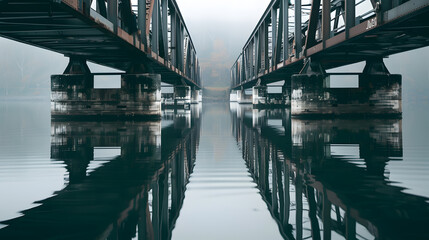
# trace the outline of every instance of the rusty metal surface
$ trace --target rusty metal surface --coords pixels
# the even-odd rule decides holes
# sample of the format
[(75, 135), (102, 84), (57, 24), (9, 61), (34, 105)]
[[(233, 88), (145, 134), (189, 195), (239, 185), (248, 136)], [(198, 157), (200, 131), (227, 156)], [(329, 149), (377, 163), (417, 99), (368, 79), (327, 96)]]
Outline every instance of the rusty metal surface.
[[(188, 49), (192, 54), (192, 63), (185, 63), (173, 65), (169, 61), (163, 60), (169, 58), (168, 49), (163, 52), (156, 52), (151, 49), (150, 42), (146, 46), (142, 41), (149, 35), (140, 36), (147, 31), (134, 31), (110, 21), (109, 16), (105, 18), (99, 13), (94, 14), (95, 10), (86, 11), (81, 4), (86, 1), (68, 0), (63, 1), (45, 0), (1, 0), (0, 5), (0, 36), (31, 45), (60, 53), (66, 56), (78, 56), (95, 63), (121, 70), (126, 71), (130, 68), (131, 64), (139, 63), (150, 66), (153, 72), (160, 73), (164, 82), (173, 83), (182, 79), (190, 85), (200, 88), (200, 69), (195, 49), (177, 5), (174, 0), (169, 0), (169, 7), (185, 29), (184, 34), (189, 43)], [(152, 11), (153, 5), (149, 5), (148, 12)], [(113, 29), (110, 25), (105, 23), (112, 23)], [(175, 71), (176, 67), (182, 71)], [(185, 58), (186, 53), (181, 54)], [(149, 21), (147, 26), (151, 26)]]
[[(300, 29), (302, 33), (302, 41), (307, 43), (302, 52), (296, 52), (300, 47), (301, 41), (296, 42), (293, 35), (287, 33), (287, 38), (283, 37), (281, 46), (293, 46), (286, 51), (289, 56), (282, 56), (282, 60), (285, 64), (280, 67), (275, 67), (278, 63), (271, 61), (267, 67), (259, 61), (252, 60), (263, 58), (263, 53), (270, 52), (272, 56), (277, 56), (279, 50), (272, 46), (263, 48), (259, 42), (279, 41), (273, 37), (283, 33), (271, 23), (278, 23), (270, 17), (285, 4), (293, 11), (296, 6), (289, 6), (286, 0), (272, 0), (249, 39), (244, 46), (242, 51), (231, 69), (231, 88), (235, 89), (252, 87), (258, 77), (266, 84), (281, 80), (288, 80), (292, 74), (298, 73), (301, 69), (295, 66), (303, 66), (306, 59), (311, 58), (320, 62), (325, 69), (329, 69), (354, 63), (372, 58), (382, 58), (390, 55), (423, 47), (429, 46), (429, 23), (426, 18), (429, 11), (429, 0), (412, 0), (393, 3), (380, 9), (375, 4), (370, 12), (356, 17), (353, 6), (347, 5), (348, 9), (341, 5), (341, 1), (323, 1), (331, 3), (331, 13), (335, 14), (335, 8), (344, 12), (347, 17), (343, 18), (345, 22), (342, 27), (334, 26), (333, 31), (329, 23), (324, 26), (321, 18), (330, 17), (323, 22), (334, 21), (328, 13), (324, 15), (319, 1), (311, 1), (311, 12), (305, 12), (312, 15), (313, 23), (305, 22), (298, 26), (291, 19), (284, 23), (279, 17), (280, 25), (287, 25), (295, 30)], [(260, 31), (265, 26), (267, 22), (272, 30), (278, 32), (270, 34), (266, 39), (261, 39)], [(320, 27), (329, 29), (317, 29), (315, 21), (319, 17)], [(254, 54), (248, 54), (253, 51), (253, 45), (257, 46)], [(341, 15), (336, 15), (335, 24), (339, 24), (337, 19)], [(295, 0), (300, 4), (300, 0)], [(326, 37), (322, 39), (322, 34)]]

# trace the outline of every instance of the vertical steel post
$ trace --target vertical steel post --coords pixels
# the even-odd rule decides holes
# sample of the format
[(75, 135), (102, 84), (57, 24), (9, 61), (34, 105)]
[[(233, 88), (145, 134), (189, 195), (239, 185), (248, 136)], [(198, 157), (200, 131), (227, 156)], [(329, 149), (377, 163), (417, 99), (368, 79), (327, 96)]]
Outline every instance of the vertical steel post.
[(187, 36), (188, 38), (186, 42), (185, 48), (186, 50), (186, 61), (184, 63), (185, 75), (189, 77), (190, 75), (190, 68), (191, 54), (189, 36), (189, 34), (185, 29), (185, 36)]
[(326, 40), (330, 38), (331, 24), (331, 6), (330, 1), (332, 0), (323, 0), (322, 5), (322, 35), (323, 47), (325, 47), (326, 41)]
[(271, 14), (272, 32), (272, 49), (271, 66), (269, 67), (272, 67), (276, 65), (277, 64), (276, 60), (277, 50), (276, 46), (277, 36), (277, 9), (274, 8), (274, 5), (271, 10)]
[(349, 36), (349, 31), (351, 27), (355, 26), (355, 0), (345, 0), (345, 28), (346, 40)]
[(256, 42), (255, 43), (255, 55), (256, 59), (255, 66), (256, 64), (255, 71), (255, 76), (256, 78), (258, 74), (261, 67), (261, 55), (260, 50), (261, 46), (260, 41), (260, 29), (258, 29), (257, 33), (255, 35)]
[(262, 72), (264, 72), (266, 68), (265, 65), (266, 65), (265, 60), (266, 62), (265, 53), (265, 44), (266, 40), (265, 27), (265, 21), (263, 21), (261, 25), (259, 38), (260, 44), (260, 59), (261, 63), (260, 67), (262, 70)]
[(302, 50), (302, 31), (301, 27), (302, 23), (302, 17), (301, 8), (302, 10), (301, 4), (301, 0), (295, 0), (295, 57), (298, 58), (300, 57), (300, 54)]
[(196, 63), (197, 61), (195, 49), (193, 47), (193, 60), (192, 64), (193, 70), (193, 74), (192, 79), (196, 80), (195, 79), (196, 75), (196, 67), (197, 67)]
[(311, 5), (311, 9), (310, 16), (308, 23), (305, 46), (305, 50), (306, 50), (312, 47), (316, 44), (316, 33), (319, 20), (320, 0), (313, 0)]
[(281, 50), (283, 34), (283, 1), (280, 1), (279, 4), (279, 14), (277, 23), (278, 23), (276, 36), (275, 45), (273, 45), (275, 49), (275, 54), (273, 54), (273, 57), (274, 65), (277, 65), (280, 61), (281, 56), (282, 52)]
[(171, 17), (171, 54), (170, 58), (171, 60), (171, 64), (175, 67), (177, 67), (177, 27), (178, 29), (177, 22), (177, 16), (176, 11), (175, 9), (170, 11)]
[(263, 43), (264, 55), (264, 71), (268, 69), (269, 67), (269, 59), (268, 50), (269, 52), (268, 45), (269, 47), (268, 40), (268, 24), (267, 20), (265, 20), (262, 25), (263, 29), (263, 33), (264, 33), (263, 37), (264, 41)]
[(380, 16), (382, 16), (385, 14), (383, 13), (391, 9), (392, 7), (392, 0), (380, 0), (381, 5), (380, 3), (381, 8), (380, 8), (382, 15)]
[(250, 43), (250, 62), (249, 60), (250, 64), (250, 74), (249, 78), (252, 78), (254, 75), (254, 38), (253, 38)]
[(102, 15), (103, 17), (107, 18), (107, 11), (106, 7), (105, 2), (104, 0), (97, 0), (96, 5), (96, 11)]
[(242, 64), (240, 66), (240, 72), (241, 80), (244, 81), (246, 80), (244, 72), (245, 72), (244, 65), (244, 54), (242, 51), (241, 58), (242, 59), (241, 62)]
[(184, 45), (183, 47), (184, 39), (183, 26), (181, 20), (179, 20), (178, 23), (178, 33), (179, 35), (177, 41), (178, 39), (177, 49), (178, 47), (178, 66), (179, 70), (183, 72), (184, 70), (184, 63), (183, 65), (184, 59)]
[(195, 65), (196, 61), (196, 58), (195, 49), (193, 49), (192, 54), (193, 58), (192, 59), (192, 65), (191, 63), (192, 69), (192, 79), (195, 79), (196, 69), (196, 63)]
[(161, 27), (162, 35), (162, 39), (163, 47), (162, 45), (164, 52), (164, 56), (161, 56), (165, 59), (168, 59), (168, 0), (161, 0), (161, 5), (162, 9), (161, 16), (161, 23), (162, 29)]
[(146, 0), (138, 0), (138, 27), (140, 31), (140, 40), (142, 44), (143, 42), (144, 47), (147, 48), (147, 44), (146, 25)]
[(243, 62), (244, 68), (244, 79), (248, 79), (249, 73), (249, 66), (248, 61), (249, 55), (249, 51), (248, 47), (245, 47), (243, 52), (244, 54), (244, 64)]
[(117, 33), (118, 23), (118, 0), (108, 0), (108, 20), (113, 23), (114, 32)]
[(153, 5), (152, 20), (152, 32), (151, 45), (152, 51), (156, 53), (157, 54), (159, 54), (159, 13), (160, 15), (159, 6), (159, 0), (155, 0)]
[(82, 11), (84, 14), (89, 16), (90, 15), (91, 3), (93, 1), (87, 0), (83, 0), (82, 3)]
[(282, 6), (283, 8), (283, 19), (282, 17), (283, 25), (283, 58), (285, 62), (289, 57), (289, 14), (288, 9), (289, 11), (289, 0), (281, 0), (283, 4)]

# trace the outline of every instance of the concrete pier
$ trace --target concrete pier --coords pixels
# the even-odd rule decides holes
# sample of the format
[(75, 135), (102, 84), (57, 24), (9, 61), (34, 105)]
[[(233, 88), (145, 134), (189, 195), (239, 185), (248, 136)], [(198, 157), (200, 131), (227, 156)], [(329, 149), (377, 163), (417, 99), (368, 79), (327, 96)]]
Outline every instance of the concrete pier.
[(290, 105), (290, 89), (283, 86), (282, 87), (280, 92), (275, 92), (269, 91), (276, 88), (276, 87), (280, 88), (280, 86), (274, 86), (260, 85), (252, 88), (252, 102), (254, 107), (259, 109), (266, 108), (283, 108)]
[(102, 119), (109, 118), (160, 118), (161, 112), (161, 94), (160, 90), (161, 74), (121, 74), (121, 89), (94, 89), (94, 74), (84, 74), (71, 74), (55, 75), (51, 76), (51, 112), (52, 118), (89, 118), (89, 117)]
[(239, 91), (235, 90), (231, 90), (230, 95), (230, 102), (237, 102), (237, 95), (238, 93), (237, 92)]
[(250, 93), (246, 93), (246, 90), (244, 89), (240, 89), (242, 90), (237, 90), (237, 102), (240, 104), (252, 104), (253, 99), (252, 98), (252, 94)]
[(329, 88), (329, 76), (315, 75), (294, 75), (292, 78), (292, 90), (291, 109), (292, 115), (299, 116), (325, 116), (329, 115), (338, 116), (340, 115), (345, 116), (361, 115), (366, 116), (400, 116), (402, 112), (401, 93), (401, 75), (375, 75), (359, 74), (359, 88)]
[(252, 104), (256, 107), (260, 107), (268, 104), (267, 99), (268, 99), (267, 86), (265, 85), (260, 85), (258, 86), (254, 86), (252, 89)]
[[(317, 117), (318, 116), (355, 116), (400, 117), (402, 113), (402, 88), (401, 83), (402, 79), (401, 75), (393, 74), (389, 73), (382, 60), (368, 61), (363, 73), (321, 73), (309, 72), (304, 74), (292, 75), (291, 113), (295, 116)], [(331, 87), (331, 77), (342, 78), (348, 78), (351, 76), (357, 78), (358, 86), (354, 87)]]
[(202, 95), (203, 91), (202, 90), (198, 90), (198, 101), (199, 103), (203, 102), (203, 93)]
[(291, 90), (291, 81), (290, 79), (285, 81), (282, 87), (282, 91), (283, 103), (285, 106), (291, 106), (291, 95), (292, 91)]
[(189, 86), (179, 85), (174, 87), (174, 107), (180, 109), (190, 109), (191, 99), (191, 87)]
[(191, 104), (199, 104), (197, 103), (202, 102), (202, 99), (201, 90), (196, 89), (192, 89), (191, 92)]

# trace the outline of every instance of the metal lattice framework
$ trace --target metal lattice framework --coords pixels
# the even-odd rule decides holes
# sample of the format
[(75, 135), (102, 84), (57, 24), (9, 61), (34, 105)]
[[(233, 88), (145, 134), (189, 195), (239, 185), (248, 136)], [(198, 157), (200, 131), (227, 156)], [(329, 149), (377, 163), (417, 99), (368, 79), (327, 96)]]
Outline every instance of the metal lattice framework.
[(126, 71), (145, 68), (162, 75), (162, 81), (169, 83), (184, 82), (190, 85), (199, 87), (201, 81), (200, 67), (195, 48), (177, 4), (175, 0), (15, 0), (0, 0), (0, 36), (64, 54), (70, 57), (76, 57), (103, 65)]
[(263, 84), (287, 79), (293, 74), (299, 73), (308, 58), (316, 59), (327, 69), (374, 58), (381, 58), (389, 55), (422, 47), (429, 45), (429, 23), (426, 15), (429, 10), (429, 0), (395, 0), (391, 1), (365, 0), (272, 0), (249, 38), (231, 69), (231, 87), (235, 89), (252, 87), (260, 78)]

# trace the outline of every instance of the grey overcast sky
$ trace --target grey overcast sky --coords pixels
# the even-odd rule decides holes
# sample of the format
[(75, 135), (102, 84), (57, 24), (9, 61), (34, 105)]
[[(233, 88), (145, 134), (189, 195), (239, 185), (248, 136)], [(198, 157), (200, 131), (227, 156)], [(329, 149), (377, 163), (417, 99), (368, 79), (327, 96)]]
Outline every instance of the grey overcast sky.
[(180, 9), (187, 25), (196, 48), (202, 66), (204, 83), (205, 86), (229, 86), (229, 70), (241, 51), (243, 46), (270, 2), (270, 0), (177, 0)]

